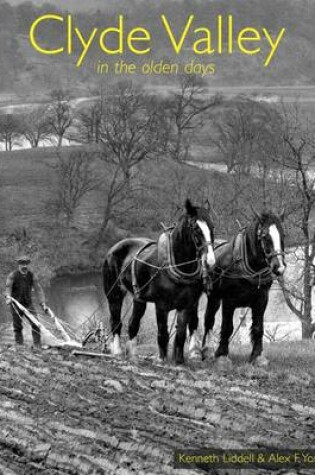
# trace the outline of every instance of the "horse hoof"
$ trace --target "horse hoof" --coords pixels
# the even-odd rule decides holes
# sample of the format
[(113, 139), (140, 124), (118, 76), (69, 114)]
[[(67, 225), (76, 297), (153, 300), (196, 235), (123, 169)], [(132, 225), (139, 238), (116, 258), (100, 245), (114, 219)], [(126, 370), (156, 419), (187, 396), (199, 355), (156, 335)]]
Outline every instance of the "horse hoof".
[(253, 364), (258, 367), (267, 367), (269, 365), (269, 361), (266, 357), (262, 356), (258, 356), (255, 360), (252, 361)]
[(122, 357), (122, 351), (121, 349), (117, 349), (113, 343), (109, 345), (110, 354), (115, 357), (120, 358)]
[(203, 361), (212, 359), (213, 357), (214, 359), (214, 352), (210, 347), (206, 346), (207, 347), (203, 347), (201, 351), (202, 359)]
[(161, 357), (160, 355), (156, 355), (154, 358), (154, 363), (159, 365), (163, 365), (166, 364), (167, 360), (167, 358), (165, 357)]
[(184, 364), (184, 360), (177, 360), (179, 361), (175, 361), (175, 366), (183, 366)]
[(137, 346), (135, 341), (131, 340), (127, 342), (126, 347), (126, 355), (128, 359), (134, 362), (138, 362)]
[(109, 346), (110, 348), (110, 353), (114, 356), (120, 358), (122, 355), (122, 351), (120, 343), (120, 339), (119, 335), (115, 335), (112, 342), (111, 342)]
[(192, 361), (202, 361), (202, 354), (200, 349), (194, 348), (193, 350), (189, 351), (189, 360)]
[(181, 357), (174, 357), (172, 360), (173, 364), (175, 364), (175, 366), (184, 365), (184, 358), (180, 356)]
[(218, 357), (217, 362), (217, 364), (216, 364), (219, 369), (228, 369), (232, 367), (232, 363), (229, 357), (227, 356), (220, 356), (222, 357)]

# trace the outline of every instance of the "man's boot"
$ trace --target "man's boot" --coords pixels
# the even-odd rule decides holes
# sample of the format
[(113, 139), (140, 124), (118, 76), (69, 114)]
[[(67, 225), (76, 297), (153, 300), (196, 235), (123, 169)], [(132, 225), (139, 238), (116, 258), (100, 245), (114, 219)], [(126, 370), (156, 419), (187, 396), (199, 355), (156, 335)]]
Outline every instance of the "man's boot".
[(33, 345), (33, 349), (41, 349), (41, 340), (40, 329), (36, 326), (32, 326), (32, 331)]
[(22, 331), (15, 331), (14, 333), (15, 341), (16, 345), (22, 345), (24, 344), (24, 340)]

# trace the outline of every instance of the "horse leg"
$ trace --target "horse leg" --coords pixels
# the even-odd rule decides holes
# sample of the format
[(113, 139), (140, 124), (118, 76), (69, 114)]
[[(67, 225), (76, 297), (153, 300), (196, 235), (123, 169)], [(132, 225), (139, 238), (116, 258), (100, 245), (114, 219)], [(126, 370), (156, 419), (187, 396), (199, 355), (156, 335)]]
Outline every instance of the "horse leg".
[(168, 316), (168, 312), (162, 307), (156, 305), (156, 316), (158, 331), (158, 336), (157, 338), (159, 350), (159, 359), (163, 360), (163, 361), (167, 358), (169, 338), (169, 334), (167, 324)]
[(177, 318), (176, 333), (174, 342), (173, 357), (175, 364), (184, 364), (184, 346), (186, 338), (187, 324), (189, 320), (189, 314), (187, 310), (181, 310), (183, 311), (178, 311)]
[(188, 322), (190, 338), (189, 345), (188, 354), (189, 352), (189, 359), (198, 361), (201, 360), (201, 352), (200, 341), (199, 341), (197, 336), (198, 320), (198, 301), (197, 304), (193, 307), (189, 313), (190, 318)]
[(110, 346), (111, 352), (114, 356), (120, 356), (122, 353), (121, 345), (120, 341), (120, 337), (122, 325), (121, 320), (121, 310), (124, 297), (124, 293), (119, 289), (117, 288), (114, 293), (108, 296), (108, 301), (110, 312), (110, 324), (111, 330), (113, 337), (113, 341)]
[[(204, 333), (202, 343), (202, 359), (205, 360), (209, 358), (211, 354), (211, 349), (213, 344), (212, 339), (213, 334), (212, 333), (213, 328), (215, 321), (215, 316), (219, 308), (221, 303), (220, 299), (216, 299), (209, 297), (205, 314), (204, 319)], [(213, 356), (213, 349), (212, 354)]]
[(215, 357), (217, 358), (222, 356), (226, 357), (228, 354), (229, 340), (233, 332), (233, 318), (235, 307), (229, 303), (223, 300), (222, 307), (222, 321), (221, 328), (220, 343), (218, 348), (215, 353)]
[(113, 336), (113, 341), (110, 346), (111, 353), (116, 356), (120, 356), (122, 352), (120, 341), (121, 327), (122, 329), (121, 318), (121, 312), (123, 300), (126, 292), (121, 288), (118, 282), (118, 276), (120, 270), (114, 260), (114, 256), (106, 259), (103, 266), (103, 283), (104, 291), (108, 301), (110, 316), (110, 322), (111, 332)]
[(255, 362), (261, 366), (265, 366), (268, 364), (268, 360), (262, 356), (263, 346), (264, 322), (264, 313), (267, 306), (268, 300), (268, 295), (266, 295), (256, 301), (251, 307), (252, 311), (252, 325), (251, 330), (252, 352), (250, 358), (250, 362)]
[(141, 319), (145, 312), (146, 308), (146, 302), (135, 300), (133, 302), (133, 308), (132, 315), (129, 322), (128, 329), (129, 340), (127, 343), (127, 353), (130, 359), (136, 360), (137, 356), (137, 336), (139, 331)]

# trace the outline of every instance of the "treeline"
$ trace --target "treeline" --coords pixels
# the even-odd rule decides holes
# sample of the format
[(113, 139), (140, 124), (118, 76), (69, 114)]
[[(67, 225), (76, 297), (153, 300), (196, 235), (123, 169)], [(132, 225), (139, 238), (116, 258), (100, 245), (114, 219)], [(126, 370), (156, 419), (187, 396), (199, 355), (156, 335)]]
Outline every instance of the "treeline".
[[(5, 151), (12, 151), (23, 139), (31, 148), (36, 148), (49, 140), (54, 141), (56, 145), (61, 146), (64, 138), (80, 143), (101, 143), (109, 140), (108, 127), (113, 129), (117, 135), (115, 139), (123, 148), (123, 143), (130, 139), (143, 141), (150, 133), (150, 148), (154, 147), (156, 143), (159, 151), (168, 143), (170, 147), (168, 151), (177, 161), (188, 157), (188, 151), (192, 134), (204, 120), (207, 113), (222, 101), (221, 97), (215, 96), (208, 100), (203, 97), (203, 81), (193, 76), (179, 76), (177, 84), (179, 88), (166, 99), (162, 99), (146, 93), (142, 87), (135, 85), (129, 81), (123, 81), (108, 87), (102, 85), (101, 90), (95, 91), (96, 95), (89, 99), (82, 105), (76, 105), (76, 101), (69, 90), (61, 89), (52, 90), (49, 94), (49, 100), (45, 103), (29, 107), (25, 113), (0, 114), (0, 141)], [(132, 144), (128, 143), (129, 149)]]

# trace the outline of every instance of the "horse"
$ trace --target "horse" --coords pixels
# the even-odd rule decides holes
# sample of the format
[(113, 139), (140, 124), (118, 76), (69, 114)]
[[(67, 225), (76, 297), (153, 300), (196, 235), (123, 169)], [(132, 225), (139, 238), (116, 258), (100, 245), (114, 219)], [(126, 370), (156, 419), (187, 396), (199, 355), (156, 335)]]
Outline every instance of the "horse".
[(168, 326), (168, 314), (172, 309), (177, 309), (177, 322), (173, 356), (176, 364), (184, 364), (184, 346), (188, 325), (191, 336), (189, 350), (193, 351), (196, 346), (195, 331), (198, 325), (198, 317), (197, 312), (200, 295), (205, 289), (205, 284), (209, 289), (209, 270), (215, 265), (214, 249), (214, 227), (208, 211), (204, 208), (193, 206), (190, 200), (186, 200), (184, 213), (173, 228), (165, 229), (159, 238), (157, 242), (146, 238), (128, 238), (118, 242), (108, 252), (103, 265), (103, 280), (104, 290), (109, 304), (111, 332), (113, 336), (112, 354), (119, 357), (122, 353), (120, 338), (122, 325), (121, 320), (122, 303), (127, 292), (133, 296), (133, 307), (128, 326), (127, 354), (132, 359), (137, 359), (137, 336), (140, 326), (141, 319), (145, 312), (148, 301), (155, 304), (158, 333), (157, 337), (159, 352), (159, 359), (164, 361), (167, 357), (169, 337)]
[(248, 227), (242, 229), (233, 240), (222, 243), (215, 247), (215, 257), (216, 263), (212, 273), (213, 290), (209, 296), (204, 319), (204, 333), (202, 343), (203, 360), (209, 356), (209, 333), (213, 328), (216, 314), (222, 302), (222, 317), (220, 341), (214, 357), (227, 357), (229, 349), (229, 340), (233, 332), (233, 317), (235, 309), (243, 307), (251, 307), (252, 315), (251, 337), (252, 347), (250, 361), (264, 366), (269, 362), (262, 356), (264, 325), (264, 314), (268, 303), (269, 293), (273, 280), (273, 276), (282, 276), (286, 266), (284, 258), (284, 233), (282, 224), (283, 216), (279, 217), (271, 212), (264, 212), (260, 214), (254, 211), (255, 215)]

